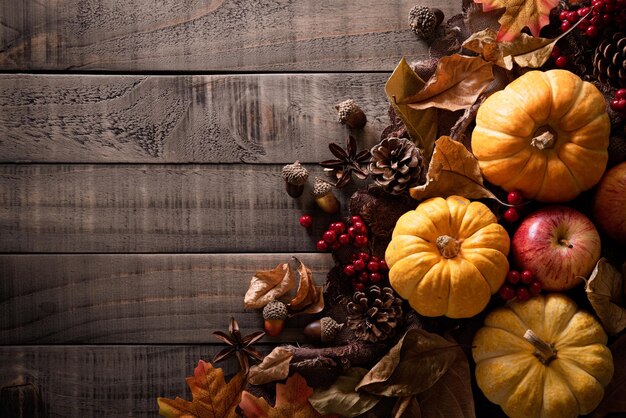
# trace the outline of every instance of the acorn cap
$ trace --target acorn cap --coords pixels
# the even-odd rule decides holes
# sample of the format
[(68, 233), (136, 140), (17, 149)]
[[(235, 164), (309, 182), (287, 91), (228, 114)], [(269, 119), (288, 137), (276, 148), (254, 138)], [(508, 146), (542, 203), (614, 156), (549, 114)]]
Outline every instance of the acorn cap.
[(319, 198), (327, 195), (332, 192), (332, 185), (329, 183), (318, 177), (316, 177), (315, 180), (312, 191), (314, 198)]
[(343, 325), (336, 322), (333, 318), (329, 317), (324, 317), (320, 319), (321, 331), (321, 342), (330, 342), (334, 340), (338, 332), (342, 329)]
[(409, 17), (408, 19), (411, 30), (421, 38), (426, 39), (432, 38), (438, 25), (443, 21), (443, 12), (438, 9), (431, 9), (425, 6), (414, 6), (409, 13)]
[(367, 119), (362, 109), (358, 106), (354, 100), (348, 99), (336, 105), (335, 108), (338, 113), (338, 119), (341, 124), (346, 124), (352, 128), (359, 129), (363, 127), (366, 123)]
[(287, 307), (284, 303), (276, 300), (274, 300), (266, 305), (263, 309), (263, 318), (266, 320), (285, 320), (288, 315)]
[(307, 181), (309, 174), (307, 170), (301, 165), (299, 161), (295, 161), (293, 164), (289, 164), (284, 166), (282, 170), (282, 175), (286, 182), (290, 184), (298, 186), (303, 185)]

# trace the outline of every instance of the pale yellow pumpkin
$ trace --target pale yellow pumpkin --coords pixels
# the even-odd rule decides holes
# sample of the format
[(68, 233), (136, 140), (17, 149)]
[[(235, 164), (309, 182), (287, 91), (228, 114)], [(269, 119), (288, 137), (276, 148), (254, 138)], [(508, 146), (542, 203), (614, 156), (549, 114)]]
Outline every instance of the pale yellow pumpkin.
[(614, 368), (611, 352), (606, 346), (607, 336), (600, 324), (592, 315), (578, 309), (575, 303), (564, 295), (557, 293), (534, 297), (527, 302), (514, 302), (487, 315), (484, 326), (476, 333), (473, 343), (473, 356), (476, 363), (476, 374), (477, 384), (490, 401), (501, 406), (505, 413), (512, 418), (567, 418), (589, 413), (594, 410), (603, 398), (604, 388), (612, 378)]
[(603, 95), (590, 83), (582, 81), (577, 75), (565, 70), (552, 70), (544, 72), (531, 71), (514, 80), (506, 88), (491, 95), (479, 108), (471, 142), (473, 154), (477, 157), (482, 173), (488, 181), (509, 191), (519, 189), (526, 198), (549, 202), (561, 202), (573, 199), (581, 192), (590, 189), (599, 181), (605, 171), (608, 158), (607, 148), (609, 143), (610, 123)]
[(402, 215), (397, 222), (385, 255), (385, 260), (390, 268), (389, 275), (390, 284), (400, 296), (408, 300), (410, 305), (419, 313), (426, 316), (446, 316), (454, 318), (462, 318), (474, 316), (484, 309), (491, 297), (502, 285), (509, 267), (507, 259), (510, 245), (510, 239), (505, 229), (498, 224), (495, 216), (486, 205), (479, 202), (472, 202), (460, 196), (452, 196), (445, 199), (438, 197), (424, 201), (417, 208)]

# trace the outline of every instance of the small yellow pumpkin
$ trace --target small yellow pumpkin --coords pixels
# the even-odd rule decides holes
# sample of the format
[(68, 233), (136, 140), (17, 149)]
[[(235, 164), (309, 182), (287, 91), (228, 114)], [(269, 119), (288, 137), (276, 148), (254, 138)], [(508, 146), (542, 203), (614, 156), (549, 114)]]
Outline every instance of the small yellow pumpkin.
[(512, 418), (567, 418), (589, 413), (597, 407), (604, 395), (604, 388), (611, 380), (614, 370), (611, 352), (606, 346), (607, 336), (602, 327), (592, 315), (578, 309), (575, 303), (564, 295), (556, 293), (535, 297), (525, 302), (515, 302), (489, 313), (485, 321), (485, 326), (476, 333), (473, 343), (473, 357), (476, 363), (476, 374), (477, 384), (490, 401), (501, 406), (505, 413)]
[(590, 189), (599, 181), (605, 171), (607, 162), (610, 125), (603, 95), (590, 83), (582, 81), (577, 75), (565, 70), (552, 70), (544, 72), (531, 71), (511, 82), (506, 88), (491, 95), (479, 108), (471, 141), (472, 151), (477, 158), (483, 175), (488, 181), (509, 191), (520, 190), (526, 198), (549, 202), (561, 202), (573, 199), (581, 192)]
[(484, 309), (491, 297), (503, 283), (509, 266), (507, 259), (510, 246), (510, 239), (505, 229), (497, 223), (496, 218), (487, 206), (479, 202), (472, 202), (461, 196), (451, 196), (446, 199), (440, 197), (432, 198), (421, 203), (417, 208), (402, 215), (397, 222), (385, 255), (385, 260), (390, 268), (389, 275), (390, 284), (400, 296), (408, 300), (411, 306), (419, 313), (426, 316), (446, 316), (454, 318), (462, 318), (474, 316)]

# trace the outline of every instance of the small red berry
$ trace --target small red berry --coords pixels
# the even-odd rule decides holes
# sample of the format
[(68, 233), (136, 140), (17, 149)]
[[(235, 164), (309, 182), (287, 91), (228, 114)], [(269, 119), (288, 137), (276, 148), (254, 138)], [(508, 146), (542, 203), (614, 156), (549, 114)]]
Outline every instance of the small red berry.
[(599, 32), (597, 27), (595, 26), (589, 26), (585, 31), (585, 35), (589, 37), (593, 38), (597, 37)]
[(358, 291), (363, 291), (365, 289), (365, 285), (362, 283), (358, 283), (354, 285), (355, 290)]
[(526, 301), (530, 299), (530, 294), (529, 290), (525, 287), (518, 287), (515, 293), (518, 299), (519, 300), (523, 302), (524, 301)]
[(351, 238), (350, 235), (346, 234), (341, 234), (338, 239), (341, 244), (343, 245), (347, 245), (351, 242)]
[(353, 262), (353, 265), (356, 271), (361, 271), (365, 269), (365, 265), (366, 266), (364, 261), (360, 259), (358, 259)]
[(365, 226), (363, 222), (361, 221), (359, 221), (352, 224), (354, 225), (352, 225), (356, 230), (359, 234), (360, 232), (360, 230)]
[(590, 20), (591, 25), (597, 27), (601, 26), (602, 24), (601, 16), (597, 15), (595, 16), (593, 16)]
[(372, 272), (376, 272), (378, 271), (380, 267), (379, 263), (374, 261), (370, 261), (367, 266), (368, 270)]
[(381, 277), (380, 273), (374, 272), (369, 274), (369, 279), (373, 284), (380, 282), (381, 278)]
[(311, 226), (313, 222), (313, 219), (311, 215), (302, 215), (299, 220), (300, 225), (306, 228), (312, 227)]
[(521, 272), (521, 282), (525, 284), (529, 284), (533, 281), (534, 277), (534, 275), (532, 271), (528, 270), (525, 270)]
[(385, 260), (380, 260), (379, 263), (379, 270), (385, 271), (388, 270), (388, 266)]
[(350, 217), (350, 222), (353, 226), (355, 222), (362, 222), (362, 218), (360, 216), (356, 215)]
[(571, 27), (571, 23), (567, 20), (563, 20), (560, 27), (562, 32), (567, 32)]
[(559, 20), (566, 20), (568, 15), (569, 11), (565, 10), (562, 10), (559, 14)]
[(508, 193), (507, 198), (508, 203), (512, 205), (518, 206), (523, 204), (524, 202), (524, 198), (522, 194), (519, 190), (513, 190)]
[(589, 7), (582, 7), (578, 9), (577, 12), (580, 17), (583, 17), (588, 14), (591, 10), (591, 8)]
[(359, 259), (363, 260), (366, 264), (370, 259), (370, 255), (368, 253), (364, 252), (360, 252), (358, 255)]
[(569, 11), (566, 18), (570, 23), (573, 23), (577, 22), (580, 17), (577, 12), (573, 11)]
[(368, 244), (368, 240), (367, 236), (363, 235), (357, 235), (354, 240), (356, 246), (359, 247), (364, 247)]
[(622, 112), (622, 111), (626, 110), (626, 99), (615, 99), (610, 102), (610, 108), (618, 112)]
[(508, 272), (506, 277), (508, 282), (512, 284), (517, 284), (520, 280), (521, 276), (519, 271), (515, 270), (512, 270)]
[(323, 233), (323, 240), (328, 243), (330, 244), (336, 241), (337, 236), (335, 231), (329, 230)]
[(615, 94), (615, 98), (619, 100), (620, 99), (626, 99), (626, 88), (620, 88), (622, 89), (618, 89)]
[(323, 240), (321, 240), (317, 242), (316, 246), (319, 251), (327, 251), (328, 249), (328, 243), (327, 243)]
[(355, 275), (356, 274), (356, 270), (354, 266), (354, 265), (349, 264), (351, 265), (346, 265), (343, 269), (343, 271), (345, 275), (350, 277)]
[(560, 57), (560, 48), (556, 45), (554, 45), (551, 53), (551, 57), (554, 59), (556, 59), (559, 55)]
[(529, 288), (530, 292), (534, 295), (541, 293), (542, 287), (542, 286), (541, 282), (534, 280), (536, 281), (531, 282), (529, 286)]
[(369, 273), (365, 271), (362, 271), (359, 275), (359, 280), (364, 283), (368, 282), (369, 280)]
[(358, 233), (357, 229), (354, 227), (352, 226), (348, 228), (348, 233), (351, 237), (355, 237)]
[(342, 222), (335, 222), (337, 223), (333, 223), (330, 227), (330, 229), (335, 231), (338, 234), (342, 234), (345, 230), (345, 224)]
[(557, 67), (561, 68), (565, 68), (567, 66), (568, 62), (568, 60), (566, 56), (562, 55), (555, 59), (555, 63)]
[(340, 249), (341, 247), (341, 243), (338, 241), (336, 241), (331, 244), (331, 249), (335, 251)]
[(513, 208), (510, 208), (505, 211), (504, 216), (505, 220), (511, 223), (516, 222), (519, 220), (519, 214), (517, 210)]
[(501, 298), (507, 301), (512, 299), (515, 295), (515, 291), (512, 286), (505, 284), (499, 290), (499, 294)]

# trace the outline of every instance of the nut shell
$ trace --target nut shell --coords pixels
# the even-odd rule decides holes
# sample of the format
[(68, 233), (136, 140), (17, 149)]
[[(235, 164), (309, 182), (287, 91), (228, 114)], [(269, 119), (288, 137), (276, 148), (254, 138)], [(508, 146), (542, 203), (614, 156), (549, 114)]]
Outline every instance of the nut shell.
[(274, 300), (266, 305), (263, 309), (263, 316), (264, 320), (285, 320), (288, 315), (287, 307), (284, 303), (276, 300)]

